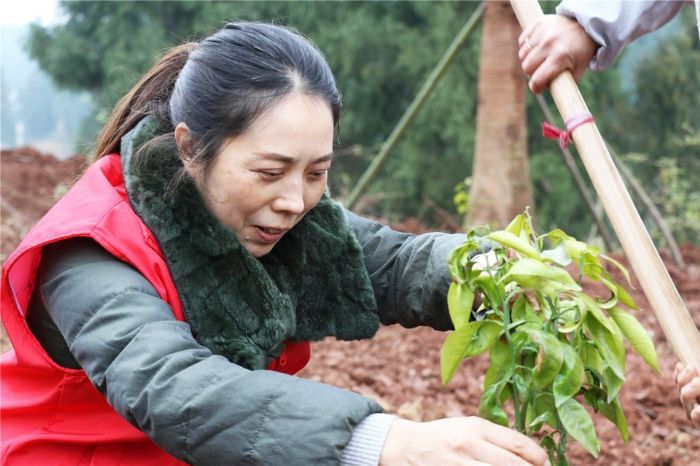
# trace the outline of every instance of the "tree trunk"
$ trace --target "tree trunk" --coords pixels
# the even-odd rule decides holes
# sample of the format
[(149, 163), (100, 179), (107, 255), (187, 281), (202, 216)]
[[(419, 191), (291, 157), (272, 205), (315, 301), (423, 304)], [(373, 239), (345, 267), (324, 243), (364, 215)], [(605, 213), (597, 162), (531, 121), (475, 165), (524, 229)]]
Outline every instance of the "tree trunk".
[(534, 207), (528, 165), (525, 102), (525, 82), (517, 55), (517, 40), (521, 30), (510, 4), (504, 1), (487, 1), (486, 5), (480, 55), (479, 70), (477, 121), (477, 133), (469, 208), (466, 220), (467, 227), (484, 223), (496, 228), (502, 228), (527, 206)]

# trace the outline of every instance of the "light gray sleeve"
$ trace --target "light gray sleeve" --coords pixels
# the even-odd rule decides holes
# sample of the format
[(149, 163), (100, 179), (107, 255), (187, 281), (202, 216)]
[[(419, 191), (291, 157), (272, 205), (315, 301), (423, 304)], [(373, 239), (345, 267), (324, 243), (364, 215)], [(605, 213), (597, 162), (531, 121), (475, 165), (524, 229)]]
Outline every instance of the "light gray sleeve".
[(449, 330), (453, 328), (449, 315), (446, 296), (451, 281), (447, 267), (447, 259), (450, 252), (465, 241), (465, 234), (430, 233), (418, 235), (397, 232), (386, 226), (346, 211), (347, 218), (363, 250), (365, 265), (368, 271), (377, 301), (381, 321), (385, 326), (396, 323), (409, 328), (421, 325), (426, 325), (438, 330)]
[(343, 451), (341, 458), (341, 466), (378, 466), (382, 450), (389, 430), (393, 422), (397, 416), (380, 413), (368, 415), (354, 430), (353, 435), (350, 441)]
[(563, 0), (556, 8), (557, 14), (575, 18), (593, 40), (600, 45), (594, 58), (589, 65), (592, 70), (599, 71), (608, 68), (626, 45), (642, 35), (655, 30), (667, 23), (679, 12), (682, 7), (691, 2), (664, 0)]
[(116, 411), (176, 458), (194, 465), (212, 466), (232, 464), (302, 466), (313, 464), (338, 465), (343, 448), (350, 440), (354, 427), (369, 415), (381, 411), (381, 407), (371, 400), (342, 389), (266, 370), (250, 371), (213, 354), (195, 341), (188, 325), (175, 320), (169, 306), (159, 298), (152, 286), (136, 271), (86, 240), (69, 240), (45, 249), (40, 279), (42, 296), (50, 315), (65, 338), (74, 357)]

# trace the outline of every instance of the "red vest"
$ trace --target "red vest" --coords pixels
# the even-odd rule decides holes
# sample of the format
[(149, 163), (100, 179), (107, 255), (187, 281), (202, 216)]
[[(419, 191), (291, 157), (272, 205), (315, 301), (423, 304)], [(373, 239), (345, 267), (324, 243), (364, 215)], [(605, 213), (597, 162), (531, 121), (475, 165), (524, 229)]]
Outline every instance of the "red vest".
[[(73, 237), (90, 237), (117, 258), (133, 266), (155, 287), (161, 298), (169, 304), (177, 320), (184, 320), (182, 306), (162, 253), (153, 235), (131, 208), (126, 195), (119, 156), (114, 154), (99, 159), (80, 179), (75, 185), (33, 228), (3, 265), (0, 298), (2, 318), (14, 349), (0, 358), (0, 405), (1, 435), (0, 464), (8, 466), (145, 465), (171, 466), (183, 464), (162, 450), (143, 433), (119, 416), (93, 386), (83, 371), (61, 367), (50, 358), (28, 328), (26, 315), (44, 245)], [(310, 357), (309, 342), (286, 342), (284, 353), (267, 368), (293, 375), (306, 365)]]

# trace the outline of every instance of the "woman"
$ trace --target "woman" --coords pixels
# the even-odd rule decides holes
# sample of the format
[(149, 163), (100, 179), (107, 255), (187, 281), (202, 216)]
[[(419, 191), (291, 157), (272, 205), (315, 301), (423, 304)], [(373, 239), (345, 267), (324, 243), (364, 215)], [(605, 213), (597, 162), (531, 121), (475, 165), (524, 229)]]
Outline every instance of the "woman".
[(326, 194), (326, 177), (332, 161), (333, 135), (340, 113), (340, 95), (324, 58), (307, 40), (279, 26), (236, 22), (197, 44), (186, 44), (170, 50), (118, 105), (98, 141), (96, 154), (103, 155), (30, 233), (3, 266), (2, 313), (15, 351), (3, 358), (3, 464), (71, 465), (86, 464), (287, 464), (507, 464), (540, 465), (547, 461), (544, 452), (527, 437), (478, 418), (454, 418), (419, 424), (385, 415), (375, 402), (348, 391), (290, 376), (305, 366), (310, 356), (309, 341), (331, 336), (343, 339), (370, 338), (381, 323), (450, 329), (445, 299), (448, 281), (446, 254), (464, 238), (459, 235), (430, 234), (417, 237), (399, 233), (343, 210)]

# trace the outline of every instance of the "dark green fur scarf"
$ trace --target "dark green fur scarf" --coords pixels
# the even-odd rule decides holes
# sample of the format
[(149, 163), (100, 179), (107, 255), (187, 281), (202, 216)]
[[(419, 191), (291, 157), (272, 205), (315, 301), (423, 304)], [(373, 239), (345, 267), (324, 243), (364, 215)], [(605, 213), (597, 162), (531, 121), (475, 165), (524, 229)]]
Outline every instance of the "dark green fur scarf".
[(127, 194), (134, 210), (151, 230), (159, 242), (183, 305), (185, 314), (198, 342), (235, 363), (251, 369), (263, 369), (282, 352), (284, 340), (320, 340), (329, 335), (345, 340), (373, 337), (379, 325), (375, 300), (360, 247), (348, 225), (341, 207), (325, 194), (317, 206), (280, 240), (271, 253), (260, 259), (253, 258), (241, 245), (234, 234), (223, 226), (208, 212), (193, 182), (188, 178), (173, 192), (169, 192), (168, 184), (182, 168), (179, 154), (157, 149), (143, 149), (137, 158), (133, 156), (137, 149), (159, 133), (154, 119), (147, 118), (122, 139), (122, 163)]

